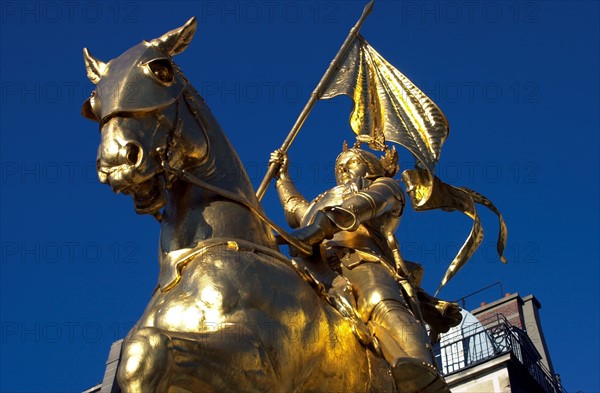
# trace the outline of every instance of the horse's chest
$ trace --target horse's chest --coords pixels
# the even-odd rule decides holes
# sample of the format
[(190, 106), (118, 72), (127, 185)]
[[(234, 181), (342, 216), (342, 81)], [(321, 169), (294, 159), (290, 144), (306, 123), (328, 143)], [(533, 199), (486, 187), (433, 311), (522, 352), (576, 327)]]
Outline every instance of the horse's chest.
[(210, 269), (192, 264), (186, 266), (182, 273), (182, 280), (171, 289), (164, 293), (157, 291), (145, 314), (144, 323), (151, 326), (173, 331), (204, 332), (213, 331), (228, 320), (232, 312), (240, 305), (241, 295), (232, 284), (231, 276), (223, 267), (213, 266), (220, 264), (213, 262)]

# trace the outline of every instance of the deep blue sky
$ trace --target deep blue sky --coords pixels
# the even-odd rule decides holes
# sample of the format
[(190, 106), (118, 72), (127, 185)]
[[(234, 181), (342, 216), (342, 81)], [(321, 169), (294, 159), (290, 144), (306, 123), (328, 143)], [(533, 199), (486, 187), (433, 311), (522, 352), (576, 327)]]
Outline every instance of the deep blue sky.
[[(96, 124), (81, 118), (78, 111), (93, 87), (86, 77), (81, 52), (84, 46), (106, 62), (143, 39), (152, 39), (196, 16), (200, 23), (193, 44), (175, 59), (198, 90), (204, 95), (247, 167), (256, 187), (262, 178), (270, 152), (279, 146), (363, 7), (363, 2), (111, 2), (3, 2), (1, 6), (1, 129), (1, 361), (0, 392), (78, 392), (101, 381), (110, 344), (124, 335), (141, 313), (156, 283), (158, 226), (151, 217), (136, 216), (130, 198), (114, 194), (96, 179), (94, 164), (99, 137)], [(481, 209), (487, 240), (469, 264), (442, 290), (441, 296), (454, 300), (500, 280), (504, 292), (535, 295), (542, 304), (541, 319), (553, 362), (568, 391), (599, 392), (599, 125), (599, 2), (586, 1), (378, 2), (361, 31), (371, 45), (436, 101), (450, 121), (451, 133), (443, 149), (437, 175), (452, 184), (468, 186), (490, 197), (501, 210), (509, 226), (508, 265), (501, 265), (494, 252), (497, 227), (496, 217)], [(344, 140), (353, 138), (348, 126), (349, 100), (343, 98), (317, 104), (290, 152), (298, 186), (310, 199), (333, 184), (332, 164)], [(413, 213), (409, 207), (398, 232), (405, 258), (423, 263), (426, 269), (425, 288), (434, 292), (448, 264), (470, 229), (470, 220), (457, 213)], [(272, 187), (263, 202), (267, 213), (283, 225), (284, 221)], [(498, 286), (466, 301), (467, 310), (502, 296)]]

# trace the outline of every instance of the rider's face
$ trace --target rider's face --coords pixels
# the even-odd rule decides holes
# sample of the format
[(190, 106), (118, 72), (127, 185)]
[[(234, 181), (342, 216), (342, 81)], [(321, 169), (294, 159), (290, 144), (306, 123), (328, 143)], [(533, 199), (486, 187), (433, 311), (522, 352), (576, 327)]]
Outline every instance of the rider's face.
[(348, 154), (340, 157), (337, 161), (335, 170), (336, 180), (339, 185), (350, 183), (354, 183), (358, 181), (358, 179), (363, 178), (367, 175), (368, 171), (368, 167), (360, 160), (353, 154)]

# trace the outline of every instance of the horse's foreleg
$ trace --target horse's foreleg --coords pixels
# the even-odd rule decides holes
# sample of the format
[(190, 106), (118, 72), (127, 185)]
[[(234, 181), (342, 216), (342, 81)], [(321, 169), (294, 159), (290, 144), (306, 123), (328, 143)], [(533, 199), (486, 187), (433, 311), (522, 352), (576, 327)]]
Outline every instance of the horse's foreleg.
[(255, 333), (242, 328), (238, 325), (232, 325), (209, 333), (182, 333), (170, 334), (169, 351), (172, 361), (170, 372), (178, 376), (168, 383), (171, 388), (194, 392), (250, 392), (283, 391), (281, 383), (277, 377), (271, 360), (262, 342)]
[(169, 338), (158, 329), (154, 328), (146, 327), (131, 332), (124, 341), (121, 353), (121, 361), (118, 370), (117, 376), (119, 385), (123, 393), (144, 392), (155, 392), (161, 390), (159, 385), (163, 384), (164, 380), (160, 379), (165, 376), (165, 372), (168, 368), (169, 357), (168, 354), (168, 346)]
[(124, 342), (121, 355), (121, 362), (118, 372), (118, 381), (123, 393), (136, 392), (221, 392), (226, 391), (249, 392), (279, 391), (286, 390), (277, 376), (270, 358), (260, 338), (256, 333), (233, 324), (212, 332), (200, 333), (169, 332), (154, 328), (142, 328), (131, 333)]

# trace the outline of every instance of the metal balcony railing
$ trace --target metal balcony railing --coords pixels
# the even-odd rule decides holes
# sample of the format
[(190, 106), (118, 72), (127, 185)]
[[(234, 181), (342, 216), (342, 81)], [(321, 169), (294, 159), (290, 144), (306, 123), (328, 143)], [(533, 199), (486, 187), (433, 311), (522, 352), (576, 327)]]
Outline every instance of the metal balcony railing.
[(469, 326), (464, 326), (462, 330), (450, 335), (446, 334), (436, 346), (436, 356), (441, 369), (444, 375), (449, 375), (465, 369), (482, 363), (507, 353), (512, 353), (517, 360), (526, 368), (529, 373), (546, 393), (566, 393), (557, 377), (553, 375), (540, 361), (541, 357), (525, 331), (509, 324), (504, 315), (498, 314), (479, 323)]

